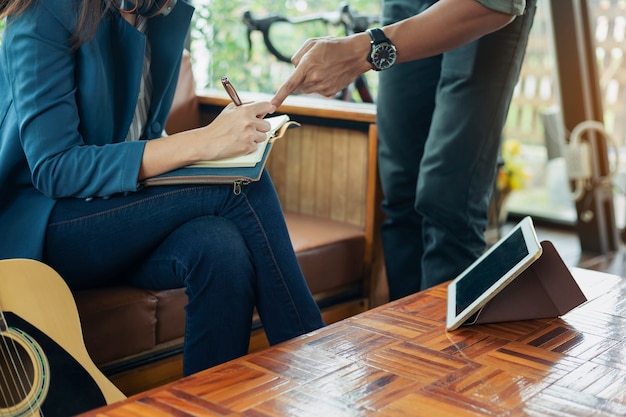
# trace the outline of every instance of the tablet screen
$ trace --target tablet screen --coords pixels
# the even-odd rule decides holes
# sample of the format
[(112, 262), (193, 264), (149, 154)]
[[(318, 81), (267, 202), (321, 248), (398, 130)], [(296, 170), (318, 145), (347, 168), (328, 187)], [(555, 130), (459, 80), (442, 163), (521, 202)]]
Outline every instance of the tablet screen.
[(447, 329), (452, 330), (464, 323), (471, 324), (471, 316), (478, 313), (482, 307), (518, 275), (541, 255), (542, 248), (537, 239), (531, 217), (525, 217), (505, 236), (492, 246), (471, 265), (451, 282), (448, 287), (447, 324)]
[(517, 229), (505, 240), (501, 244), (498, 248), (466, 274), (462, 279), (457, 282), (456, 289), (456, 315), (460, 314), (486, 291), (512, 269), (529, 254), (523, 235), (522, 229)]

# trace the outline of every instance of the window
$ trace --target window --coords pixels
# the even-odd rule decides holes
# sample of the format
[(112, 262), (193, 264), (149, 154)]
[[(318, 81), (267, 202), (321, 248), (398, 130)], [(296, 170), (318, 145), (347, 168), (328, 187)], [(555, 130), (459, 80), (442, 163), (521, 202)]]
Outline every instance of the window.
[(509, 111), (503, 135), (503, 140), (519, 143), (519, 158), (526, 177), (522, 188), (513, 191), (506, 204), (509, 211), (544, 218), (563, 223), (573, 223), (577, 217), (574, 204), (569, 197), (567, 174), (561, 152), (560, 145), (564, 140), (559, 109), (559, 96), (550, 11), (549, 4), (540, 1), (529, 38), (525, 58)]
[[(569, 186), (565, 164), (558, 146), (563, 142), (569, 133), (562, 131), (559, 108), (558, 76), (556, 67), (549, 4), (540, 1), (530, 39), (526, 57), (504, 131), (504, 139), (519, 140), (528, 175), (527, 187), (513, 193), (506, 206), (511, 212), (534, 215), (562, 223), (575, 224), (577, 214), (573, 203), (569, 197)], [(626, 23), (626, 0), (588, 0), (592, 27), (602, 100), (605, 127), (618, 146), (620, 154), (624, 154), (626, 131), (626, 68), (624, 62)], [(618, 173), (614, 178), (614, 197), (616, 205), (616, 224), (622, 228), (625, 218), (624, 205), (626, 158), (622, 157)], [(609, 149), (609, 160), (614, 161), (615, 149)]]
[[(193, 0), (196, 10), (190, 38), (190, 48), (194, 62), (194, 74), (199, 88), (219, 87), (219, 81), (222, 75), (227, 75), (238, 90), (256, 92), (274, 92), (287, 78), (293, 70), (292, 63), (282, 62), (268, 51), (261, 32), (257, 30), (248, 33), (248, 26), (243, 22), (244, 13), (249, 12), (253, 18), (260, 19), (272, 16), (281, 16), (299, 24), (280, 22), (272, 24), (269, 34), (274, 46), (284, 55), (290, 57), (305, 40), (311, 37), (331, 35), (340, 36), (345, 34), (344, 26), (340, 22), (340, 10), (346, 4), (331, 0), (288, 0), (281, 2), (253, 1), (230, 2), (215, 0)], [(380, 2), (376, 0), (354, 0), (349, 2), (349, 11), (355, 15), (377, 21), (380, 13)], [(368, 84), (375, 91), (376, 74), (368, 74)]]

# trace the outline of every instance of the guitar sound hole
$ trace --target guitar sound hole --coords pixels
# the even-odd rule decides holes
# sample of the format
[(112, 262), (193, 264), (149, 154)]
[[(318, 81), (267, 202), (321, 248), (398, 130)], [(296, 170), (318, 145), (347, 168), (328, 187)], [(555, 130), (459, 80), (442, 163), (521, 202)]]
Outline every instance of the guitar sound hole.
[(27, 349), (17, 340), (11, 337), (6, 337), (2, 336), (0, 339), (0, 374), (2, 390), (0, 393), (0, 409), (4, 409), (14, 407), (23, 402), (29, 395), (32, 391), (35, 378), (35, 365), (32, 361), (32, 357)]

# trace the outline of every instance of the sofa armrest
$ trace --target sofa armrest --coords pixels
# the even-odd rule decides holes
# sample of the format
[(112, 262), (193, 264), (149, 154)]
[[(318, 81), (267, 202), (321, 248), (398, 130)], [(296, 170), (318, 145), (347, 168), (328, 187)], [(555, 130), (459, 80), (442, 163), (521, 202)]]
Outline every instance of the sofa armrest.
[(168, 134), (172, 134), (199, 127), (202, 123), (199, 108), (198, 99), (195, 93), (196, 86), (193, 74), (191, 58), (189, 52), (185, 50), (182, 57), (180, 71), (175, 94), (166, 125), (165, 129)]

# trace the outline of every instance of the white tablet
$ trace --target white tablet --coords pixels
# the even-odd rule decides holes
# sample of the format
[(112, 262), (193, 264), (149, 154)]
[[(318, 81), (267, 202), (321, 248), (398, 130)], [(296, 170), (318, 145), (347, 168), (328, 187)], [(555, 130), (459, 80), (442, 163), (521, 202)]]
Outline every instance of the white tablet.
[(473, 317), (477, 315), (482, 307), (541, 255), (542, 248), (537, 238), (531, 218), (526, 216), (508, 233), (489, 249), (449, 284), (447, 296), (447, 317), (446, 326), (447, 330), (454, 330), (464, 323), (472, 325)]

